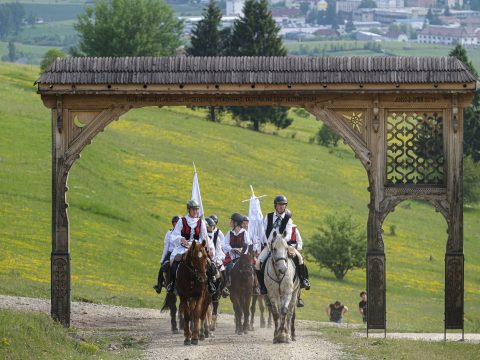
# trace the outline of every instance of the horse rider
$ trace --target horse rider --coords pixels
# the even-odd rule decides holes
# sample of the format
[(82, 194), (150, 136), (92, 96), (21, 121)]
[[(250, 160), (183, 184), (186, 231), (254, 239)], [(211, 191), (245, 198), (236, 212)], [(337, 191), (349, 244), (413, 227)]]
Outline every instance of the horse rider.
[[(204, 220), (206, 221), (207, 234), (213, 243), (215, 250), (215, 255), (212, 260), (214, 264), (220, 273), (224, 273), (225, 268), (223, 262), (225, 258), (225, 255), (222, 248), (223, 244), (224, 237), (220, 230), (216, 228), (216, 223), (212, 218), (208, 217)], [(218, 279), (216, 282), (217, 288), (220, 281)]]
[[(296, 224), (292, 224), (292, 233), (291, 237), (289, 241), (287, 241), (288, 247), (288, 254), (293, 260), (295, 264), (300, 277), (304, 279), (307, 286), (305, 287), (306, 291), (310, 289), (310, 285), (308, 279), (308, 272), (304, 263), (303, 257), (301, 254), (303, 247), (303, 241), (297, 226)], [(299, 296), (297, 303), (297, 307), (304, 307), (304, 303), (300, 296), (300, 291)], [(287, 208), (286, 212), (289, 212), (291, 217), (293, 215)]]
[(242, 228), (245, 229), (248, 233), (249, 220), (250, 219), (246, 216), (243, 217)]
[(198, 215), (200, 206), (194, 199), (187, 201), (187, 211), (188, 215), (181, 217), (175, 226), (171, 236), (171, 241), (176, 245), (170, 257), (171, 269), (170, 283), (167, 288), (168, 292), (173, 293), (175, 288), (176, 271), (184, 253), (186, 252), (192, 242), (195, 241), (201, 244), (204, 240), (206, 243), (206, 248), (209, 259), (207, 267), (208, 286), (208, 290), (211, 294), (215, 293), (215, 276), (216, 270), (211, 260), (215, 257), (215, 249), (212, 242), (208, 236), (205, 222)]
[(164, 248), (161, 260), (161, 264), (160, 269), (158, 273), (157, 284), (153, 286), (153, 287), (158, 294), (160, 295), (163, 284), (164, 279), (163, 272), (165, 272), (167, 267), (165, 264), (170, 261), (170, 257), (175, 247), (175, 246), (171, 240), (171, 235), (176, 224), (181, 217), (176, 215), (176, 216), (172, 217), (171, 222), (173, 227), (166, 232), (164, 239)]
[[(266, 245), (272, 243), (272, 236), (274, 232), (285, 234), (285, 239), (291, 239), (293, 223), (291, 218), (291, 214), (286, 208), (288, 201), (284, 195), (279, 195), (274, 198), (274, 206), (275, 212), (268, 213), (264, 218), (265, 236), (261, 245), (263, 248), (257, 260), (256, 267), (257, 276), (260, 286), (260, 290), (261, 294), (267, 294), (267, 290), (264, 281), (264, 264), (269, 255), (269, 249)], [(299, 266), (297, 266), (297, 273), (299, 276), (301, 288), (309, 288), (310, 285), (304, 274)]]
[(231, 230), (226, 235), (224, 239), (223, 249), (225, 253), (228, 253), (230, 260), (227, 264), (226, 271), (226, 283), (223, 292), (223, 296), (229, 296), (229, 288), (231, 284), (231, 272), (235, 262), (241, 256), (242, 252), (248, 252), (249, 248), (252, 244), (248, 232), (242, 226), (244, 220), (244, 216), (238, 213), (232, 213), (230, 222)]

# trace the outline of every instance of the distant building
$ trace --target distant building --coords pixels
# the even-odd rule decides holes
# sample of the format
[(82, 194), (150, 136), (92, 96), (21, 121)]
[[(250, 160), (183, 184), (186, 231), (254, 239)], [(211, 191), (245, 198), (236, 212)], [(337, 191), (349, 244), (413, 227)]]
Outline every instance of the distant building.
[(226, 0), (226, 16), (242, 16), (243, 12), (244, 0)]
[(356, 40), (365, 41), (379, 41), (383, 40), (383, 36), (380, 35), (375, 33), (364, 31), (359, 31), (355, 33), (356, 37)]
[(450, 45), (456, 43), (466, 46), (470, 45), (470, 46), (479, 44), (477, 34), (473, 33), (468, 33), (464, 27), (455, 27), (441, 26), (429, 25), (424, 28), (418, 35), (417, 41), (420, 43), (443, 44)]
[(405, 0), (405, 7), (416, 7), (431, 8), (437, 5), (437, 0)]
[(345, 12), (349, 13), (354, 11), (354, 10), (358, 9), (361, 2), (361, 0), (347, 0), (343, 1), (336, 1), (336, 12)]
[(387, 9), (402, 8), (406, 5), (404, 5), (404, 0), (375, 0), (376, 4), (377, 4), (377, 8)]

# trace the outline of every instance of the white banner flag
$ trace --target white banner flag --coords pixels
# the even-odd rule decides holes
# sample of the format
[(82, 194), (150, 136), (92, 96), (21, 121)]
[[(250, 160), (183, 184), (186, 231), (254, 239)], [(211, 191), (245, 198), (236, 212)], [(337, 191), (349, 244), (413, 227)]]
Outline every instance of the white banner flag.
[(252, 194), (249, 203), (249, 234), (253, 244), (257, 244), (257, 243), (261, 244), (263, 239), (265, 235), (265, 232), (263, 220), (263, 216), (260, 204), (259, 197), (256, 197), (253, 190), (253, 187), (251, 187)]
[(191, 199), (195, 200), (200, 206), (198, 215), (201, 219), (203, 217), (204, 213), (203, 209), (203, 205), (201, 197), (200, 189), (197, 172), (196, 169), (195, 165), (193, 162), (194, 170), (193, 181), (192, 186), (192, 190)]

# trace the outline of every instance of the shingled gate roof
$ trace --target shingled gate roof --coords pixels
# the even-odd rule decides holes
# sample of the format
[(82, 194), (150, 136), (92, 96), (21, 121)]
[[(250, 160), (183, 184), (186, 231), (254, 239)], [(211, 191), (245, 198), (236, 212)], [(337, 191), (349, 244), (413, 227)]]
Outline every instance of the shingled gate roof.
[(101, 58), (83, 57), (57, 58), (41, 75), (36, 83), (43, 84), (213, 84), (330, 84), (353, 83), (468, 83), (476, 80), (459, 60), (453, 57), (387, 57), (383, 56), (373, 57), (201, 57), (177, 56), (173, 57), (111, 57)]

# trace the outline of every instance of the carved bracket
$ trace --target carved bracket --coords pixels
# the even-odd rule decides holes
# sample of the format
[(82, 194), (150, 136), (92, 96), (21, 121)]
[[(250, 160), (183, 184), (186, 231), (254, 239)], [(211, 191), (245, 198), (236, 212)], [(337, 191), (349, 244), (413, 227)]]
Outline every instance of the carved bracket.
[(343, 119), (332, 110), (318, 105), (308, 105), (304, 108), (319, 120), (323, 121), (351, 147), (357, 157), (368, 171), (371, 166), (371, 153), (363, 139), (356, 133), (354, 129), (348, 126)]

